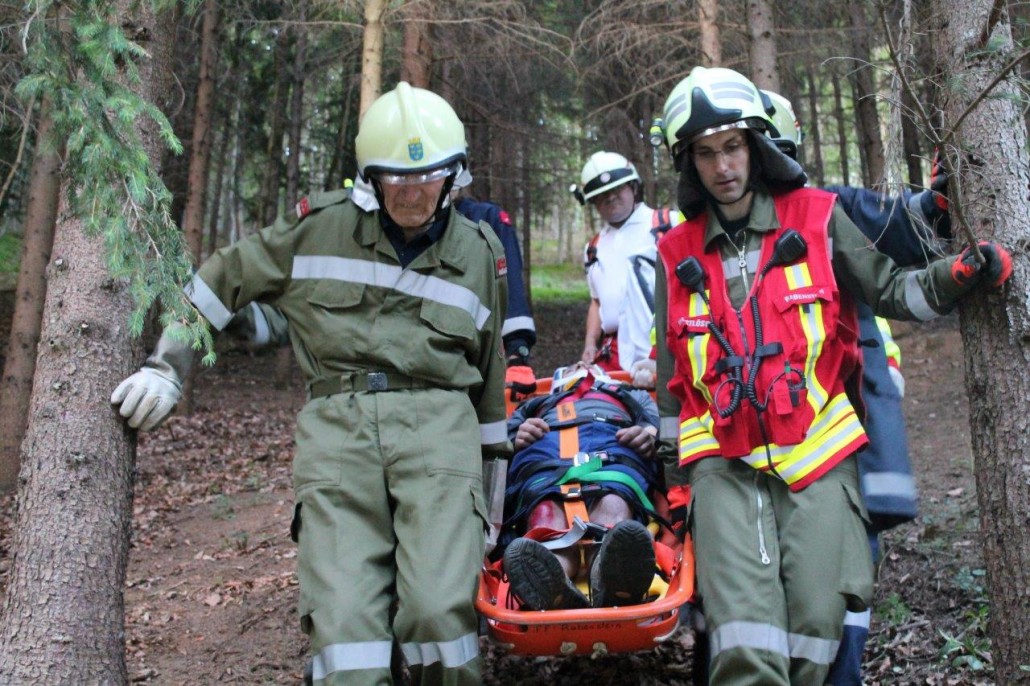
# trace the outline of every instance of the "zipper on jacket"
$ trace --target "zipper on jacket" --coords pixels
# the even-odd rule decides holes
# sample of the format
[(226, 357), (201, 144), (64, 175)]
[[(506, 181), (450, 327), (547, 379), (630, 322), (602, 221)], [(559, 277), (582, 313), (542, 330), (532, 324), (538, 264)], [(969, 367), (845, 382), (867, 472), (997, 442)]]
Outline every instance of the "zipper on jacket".
[[(742, 248), (738, 248), (734, 242), (734, 248), (737, 248), (738, 257), (738, 267), (743, 281), (745, 294), (750, 293), (750, 286), (747, 267), (747, 253), (746, 249), (747, 245), (745, 240), (744, 246)], [(745, 302), (747, 301), (747, 297), (745, 295)]]
[(762, 564), (769, 565), (771, 561), (766, 548), (765, 541), (765, 535), (763, 523), (763, 518), (764, 504), (758, 481), (761, 473), (755, 472), (753, 480), (753, 484), (755, 488), (755, 493), (757, 509), (757, 516), (756, 520), (758, 536), (758, 547)]

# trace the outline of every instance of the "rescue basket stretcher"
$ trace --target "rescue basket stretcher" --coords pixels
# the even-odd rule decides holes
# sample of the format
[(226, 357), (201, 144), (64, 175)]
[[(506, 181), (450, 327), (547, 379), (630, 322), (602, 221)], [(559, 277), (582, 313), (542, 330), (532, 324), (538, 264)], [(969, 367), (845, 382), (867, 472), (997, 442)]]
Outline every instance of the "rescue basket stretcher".
[[(693, 598), (695, 573), (692, 543), (688, 535), (685, 541), (677, 541), (671, 546), (657, 540), (654, 545), (656, 554), (656, 575), (649, 594), (650, 601), (642, 604), (614, 607), (536, 611), (521, 609), (518, 597), (511, 593), (500, 562), (484, 561), (475, 606), (485, 622), (488, 635), (511, 654), (531, 656), (599, 655), (652, 649), (676, 630), (684, 607)], [(508, 414), (524, 399), (550, 392), (551, 378), (536, 379), (531, 388), (526, 385), (505, 389)], [(629, 374), (609, 374), (614, 379), (628, 382)], [(663, 497), (657, 501), (667, 508)]]

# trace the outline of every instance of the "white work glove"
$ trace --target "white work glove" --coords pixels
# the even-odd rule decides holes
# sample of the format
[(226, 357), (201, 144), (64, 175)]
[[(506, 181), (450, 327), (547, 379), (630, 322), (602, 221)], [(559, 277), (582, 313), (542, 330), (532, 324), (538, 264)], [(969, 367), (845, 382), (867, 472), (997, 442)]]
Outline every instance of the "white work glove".
[(656, 360), (644, 359), (633, 363), (630, 371), (631, 375), (631, 382), (634, 387), (643, 389), (654, 390), (656, 383)]
[(127, 418), (129, 426), (144, 431), (152, 430), (162, 423), (171, 413), (180, 399), (183, 380), (188, 376), (193, 360), (194, 352), (189, 344), (175, 339), (165, 330), (159, 339), (153, 353), (139, 371), (122, 381), (113, 393), (110, 400), (112, 404), (121, 406), (119, 412), (122, 417)]
[(144, 431), (152, 430), (162, 423), (173, 411), (181, 396), (181, 383), (150, 367), (144, 367), (121, 382), (111, 395), (111, 404), (120, 405), (119, 414), (126, 419), (129, 426)]
[(888, 366), (889, 375), (895, 386), (898, 392), (899, 396), (903, 398), (905, 394), (905, 380), (903, 375), (899, 369), (893, 366)]

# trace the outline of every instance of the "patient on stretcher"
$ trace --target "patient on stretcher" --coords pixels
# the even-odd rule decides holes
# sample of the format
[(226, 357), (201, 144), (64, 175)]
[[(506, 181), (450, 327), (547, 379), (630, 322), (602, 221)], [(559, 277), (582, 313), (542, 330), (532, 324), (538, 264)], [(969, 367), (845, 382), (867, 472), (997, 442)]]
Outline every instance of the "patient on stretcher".
[(515, 409), (508, 422), (508, 432), (516, 451), (508, 472), (508, 483), (505, 493), (505, 519), (497, 552), (512, 590), (524, 609), (543, 610), (634, 605), (647, 601), (656, 568), (653, 534), (646, 525), (657, 517), (650, 495), (659, 490), (661, 471), (654, 455), (658, 421), (656, 404), (648, 393), (608, 378), (599, 368), (581, 364), (556, 371), (549, 395), (530, 398)]

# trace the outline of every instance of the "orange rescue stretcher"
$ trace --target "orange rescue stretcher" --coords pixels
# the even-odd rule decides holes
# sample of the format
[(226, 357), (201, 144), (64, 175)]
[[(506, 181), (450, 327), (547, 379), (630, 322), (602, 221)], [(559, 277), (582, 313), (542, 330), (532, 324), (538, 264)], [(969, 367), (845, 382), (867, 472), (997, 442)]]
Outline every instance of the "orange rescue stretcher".
[[(656, 576), (649, 593), (650, 602), (621, 607), (533, 611), (520, 609), (518, 598), (511, 593), (500, 562), (484, 562), (475, 606), (484, 619), (489, 636), (512, 654), (529, 656), (598, 655), (651, 649), (675, 632), (685, 605), (693, 598), (695, 571), (692, 540), (688, 536), (685, 541), (676, 541), (671, 545), (655, 540)], [(509, 384), (506, 394), (509, 416), (518, 403), (529, 397), (550, 392), (551, 378), (536, 380), (532, 387)], [(578, 483), (564, 485), (566, 516), (571, 526), (582, 525), (586, 519), (586, 507), (576, 495)], [(656, 508), (660, 511), (668, 509), (663, 497), (657, 497)], [(616, 373), (611, 375), (615, 380), (628, 381), (628, 373), (622, 378)]]

